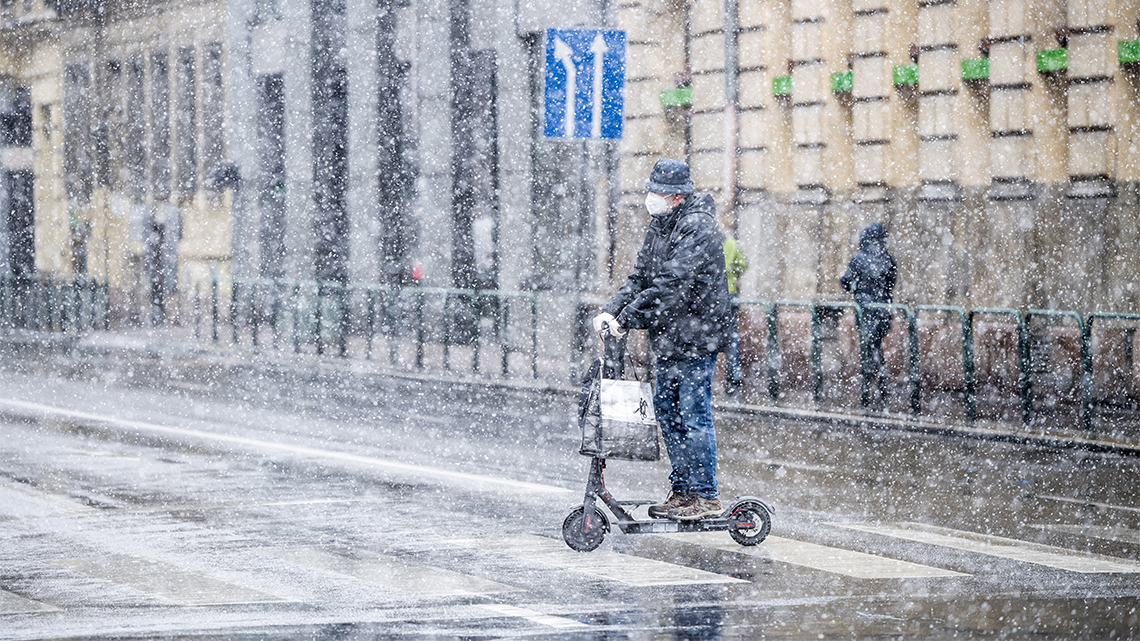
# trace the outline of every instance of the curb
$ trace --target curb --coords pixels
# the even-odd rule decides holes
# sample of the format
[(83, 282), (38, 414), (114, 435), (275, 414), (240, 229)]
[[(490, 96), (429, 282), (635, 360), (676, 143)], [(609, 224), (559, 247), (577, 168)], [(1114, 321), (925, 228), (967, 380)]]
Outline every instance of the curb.
[[(0, 336), (0, 345), (47, 348), (94, 356), (182, 360), (187, 359), (207, 360), (223, 366), (267, 367), (357, 375), (373, 375), (397, 380), (519, 392), (533, 394), (575, 397), (579, 392), (578, 387), (539, 380), (487, 378), (450, 373), (398, 370), (384, 365), (378, 361), (354, 359), (344, 361), (314, 354), (298, 354), (241, 348), (226, 350), (210, 349), (180, 341), (165, 341), (158, 337), (158, 343), (132, 341), (119, 336), (120, 340), (94, 340), (89, 336), (22, 332)], [(829, 423), (861, 429), (887, 430), (1001, 442), (1057, 449), (1073, 449), (1130, 456), (1140, 456), (1140, 444), (1070, 435), (1053, 435), (1022, 432), (1000, 423), (967, 423), (918, 419), (905, 415), (881, 414), (849, 414), (808, 409), (724, 402), (713, 402), (714, 409), (724, 414)]]

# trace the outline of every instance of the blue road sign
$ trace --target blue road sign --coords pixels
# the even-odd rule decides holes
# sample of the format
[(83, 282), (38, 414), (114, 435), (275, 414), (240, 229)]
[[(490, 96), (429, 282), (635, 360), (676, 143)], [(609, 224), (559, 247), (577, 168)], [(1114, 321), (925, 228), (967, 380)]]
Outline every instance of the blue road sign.
[(575, 29), (547, 29), (546, 37), (544, 107), (544, 136), (555, 138), (590, 138), (619, 139), (622, 133), (625, 68), (625, 32), (617, 30)]

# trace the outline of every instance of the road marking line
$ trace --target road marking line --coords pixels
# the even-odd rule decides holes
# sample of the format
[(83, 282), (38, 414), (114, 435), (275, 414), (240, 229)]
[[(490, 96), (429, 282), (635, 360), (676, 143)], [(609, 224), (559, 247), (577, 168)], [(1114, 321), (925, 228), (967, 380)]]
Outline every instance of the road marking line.
[(962, 573), (864, 553), (772, 536), (768, 537), (758, 546), (740, 546), (730, 539), (723, 532), (666, 533), (658, 536), (721, 550), (764, 558), (832, 573), (863, 579), (927, 578), (934, 577), (969, 576)]
[(397, 591), (420, 596), (446, 596), (491, 594), (521, 590), (516, 587), (395, 557), (366, 552), (354, 551), (350, 554), (311, 546), (268, 548), (261, 551), (270, 556), (295, 564), (340, 574)]
[(1052, 495), (1037, 495), (1037, 498), (1080, 505), (1105, 509), (1113, 509), (1140, 513), (1140, 508), (1093, 501)]
[(20, 483), (14, 483), (0, 480), (0, 496), (5, 497), (0, 503), (0, 516), (12, 518), (20, 518), (54, 516), (77, 514), (93, 511), (89, 506), (66, 498), (48, 493)]
[(228, 582), (209, 575), (185, 569), (165, 562), (124, 555), (109, 555), (93, 559), (67, 559), (54, 562), (58, 567), (95, 578), (127, 586), (139, 591), (159, 596), (182, 605), (192, 606), (288, 602), (286, 599)]
[(562, 629), (575, 628), (588, 628), (588, 625), (572, 619), (550, 615), (535, 611), (504, 604), (480, 604), (478, 607), (506, 616), (522, 618), (529, 621), (550, 627)]
[(28, 599), (12, 593), (0, 590), (0, 615), (33, 613), (38, 612), (60, 611), (60, 608), (40, 602)]
[(916, 523), (903, 522), (877, 525), (854, 523), (829, 523), (834, 526), (976, 553), (995, 557), (1036, 564), (1079, 573), (1140, 573), (1140, 563), (1127, 560), (1006, 538)]
[(783, 468), (799, 470), (805, 471), (831, 473), (835, 471), (834, 467), (806, 464), (776, 459), (759, 459), (756, 462), (774, 469)]
[(541, 563), (588, 574), (637, 586), (743, 583), (748, 581), (671, 563), (603, 550), (581, 553), (571, 550), (562, 541), (534, 535), (523, 534), (492, 537), (445, 539), (448, 543), (502, 554), (535, 563)]
[(547, 485), (454, 471), (335, 451), (229, 435), (123, 419), (10, 399), (0, 399), (0, 405), (78, 419), (118, 425), (140, 431), (198, 439), (248, 447), (276, 450), (290, 453), (354, 463), (395, 472), (409, 473), (421, 478), (441, 479), (527, 492), (542, 493), (572, 493), (568, 489)]
[(1110, 541), (1134, 544), (1140, 544), (1140, 532), (1132, 529), (1120, 526), (1101, 526), (1081, 524), (1036, 524), (1031, 526), (1037, 529), (1053, 531), (1082, 536), (1102, 539)]

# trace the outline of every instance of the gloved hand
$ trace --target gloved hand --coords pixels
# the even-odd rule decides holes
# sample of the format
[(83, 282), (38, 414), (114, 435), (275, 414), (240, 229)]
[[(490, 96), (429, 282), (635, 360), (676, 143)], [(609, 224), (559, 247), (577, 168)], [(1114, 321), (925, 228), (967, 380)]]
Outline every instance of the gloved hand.
[(610, 333), (614, 336), (618, 337), (622, 336), (626, 333), (621, 328), (613, 315), (603, 312), (593, 318), (593, 325), (596, 332), (601, 333), (608, 328)]

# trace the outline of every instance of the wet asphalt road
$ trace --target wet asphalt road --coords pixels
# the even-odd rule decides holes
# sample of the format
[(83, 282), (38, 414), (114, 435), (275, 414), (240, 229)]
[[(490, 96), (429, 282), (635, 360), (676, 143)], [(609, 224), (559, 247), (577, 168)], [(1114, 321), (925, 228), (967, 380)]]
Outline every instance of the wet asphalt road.
[[(578, 455), (573, 398), (556, 394), (395, 378), (305, 363), (250, 366), (235, 361), (95, 359), (25, 352), (6, 355), (0, 386), (0, 639), (93, 638), (354, 639), (358, 638), (791, 639), (844, 638), (1127, 638), (1140, 634), (1140, 538), (1139, 459), (1119, 455), (737, 416), (718, 416), (722, 496), (759, 495), (775, 507), (772, 536), (756, 548), (740, 548), (724, 533), (665, 537), (610, 534), (597, 552), (574, 554), (559, 540), (560, 521), (581, 497), (588, 460)], [(607, 484), (618, 498), (662, 498), (668, 466), (662, 463), (610, 463)]]

